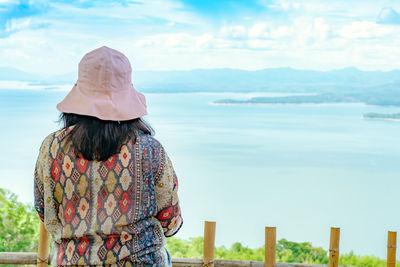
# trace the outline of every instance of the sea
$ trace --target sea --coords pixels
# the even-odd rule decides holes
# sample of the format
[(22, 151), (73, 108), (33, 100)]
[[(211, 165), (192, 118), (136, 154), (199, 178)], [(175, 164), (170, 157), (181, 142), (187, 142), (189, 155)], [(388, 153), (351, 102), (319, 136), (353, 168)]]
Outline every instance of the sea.
[[(264, 227), (277, 226), (277, 240), (284, 238), (291, 241), (308, 242), (327, 250), (329, 246), (330, 227), (340, 227), (340, 253), (354, 252), (359, 255), (375, 255), (382, 258), (386, 257), (387, 231), (400, 231), (400, 122), (361, 119), (362, 115), (369, 112), (386, 113), (400, 113), (400, 107), (386, 107), (366, 105), (362, 103), (332, 104), (213, 105), (212, 101), (226, 98), (243, 99), (255, 96), (282, 95), (278, 93), (158, 93), (146, 94), (149, 115), (144, 117), (155, 129), (155, 136), (163, 145), (172, 161), (179, 180), (179, 196), (185, 225), (175, 237), (186, 239), (203, 235), (204, 221), (216, 221), (216, 245), (229, 247), (237, 241), (253, 249), (264, 245)], [(33, 204), (33, 171), (41, 142), (50, 133), (62, 127), (58, 122), (59, 113), (54, 106), (68, 93), (64, 90), (44, 89), (39, 86), (25, 90), (23, 84), (13, 89), (0, 89), (0, 187), (8, 189), (17, 194), (21, 202)]]

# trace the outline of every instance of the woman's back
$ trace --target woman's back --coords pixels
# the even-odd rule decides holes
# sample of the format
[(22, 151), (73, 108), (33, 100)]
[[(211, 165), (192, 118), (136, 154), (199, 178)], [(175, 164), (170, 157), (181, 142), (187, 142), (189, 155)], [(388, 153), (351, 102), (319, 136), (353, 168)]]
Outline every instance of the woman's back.
[(170, 160), (159, 142), (148, 134), (136, 132), (135, 137), (122, 144), (120, 151), (104, 161), (87, 161), (80, 153), (76, 153), (71, 141), (68, 137), (73, 127), (68, 127), (50, 135), (43, 141), (35, 170), (35, 206), (47, 229), (53, 237), (54, 243), (52, 265), (99, 265), (114, 264), (123, 265), (127, 264), (165, 266), (170, 264), (168, 252), (164, 249), (165, 237), (171, 236), (177, 232), (182, 224), (182, 220), (177, 196), (178, 182)]

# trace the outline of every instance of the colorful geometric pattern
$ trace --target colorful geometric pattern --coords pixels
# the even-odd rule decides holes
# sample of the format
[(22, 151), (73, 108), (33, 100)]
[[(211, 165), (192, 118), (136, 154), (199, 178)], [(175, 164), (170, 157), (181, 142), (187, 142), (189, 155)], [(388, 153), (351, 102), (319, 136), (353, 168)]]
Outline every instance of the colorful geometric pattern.
[(73, 127), (49, 135), (42, 143), (35, 170), (35, 208), (54, 240), (52, 265), (98, 265), (169, 266), (167, 253), (164, 248), (166, 237), (174, 235), (183, 223), (177, 194), (178, 182), (170, 160), (159, 142), (149, 135), (139, 134), (134, 144), (131, 140), (123, 145), (119, 153), (104, 161), (89, 161), (83, 158), (81, 154), (76, 154), (73, 147), (66, 137)]

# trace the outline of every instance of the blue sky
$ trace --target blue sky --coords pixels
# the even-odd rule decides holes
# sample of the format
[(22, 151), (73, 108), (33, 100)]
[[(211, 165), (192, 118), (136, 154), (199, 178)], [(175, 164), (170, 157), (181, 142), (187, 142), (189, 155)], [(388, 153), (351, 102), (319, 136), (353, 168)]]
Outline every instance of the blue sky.
[(252, 0), (230, 0), (212, 1), (188, 0), (86, 1), (82, 0), (30, 1), (0, 0), (0, 66), (8, 66), (31, 72), (45, 72), (51, 74), (61, 74), (76, 71), (79, 60), (85, 53), (102, 45), (106, 45), (121, 51), (129, 57), (135, 70), (185, 70), (197, 68), (219, 68), (226, 67), (252, 70), (273, 67), (291, 67), (301, 69), (327, 70), (352, 66), (367, 70), (388, 70), (400, 68), (400, 1), (388, 0), (342, 0), (332, 1), (310, 0)]

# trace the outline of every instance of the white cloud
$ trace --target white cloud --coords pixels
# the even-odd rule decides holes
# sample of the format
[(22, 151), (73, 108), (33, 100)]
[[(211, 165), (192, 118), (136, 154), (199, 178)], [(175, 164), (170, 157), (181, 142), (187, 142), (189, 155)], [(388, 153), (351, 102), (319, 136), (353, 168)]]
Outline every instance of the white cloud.
[(24, 18), (20, 19), (12, 19), (6, 22), (6, 32), (9, 32), (19, 30), (26, 28), (29, 28), (31, 25), (32, 19), (30, 18)]
[(226, 38), (239, 39), (241, 39), (247, 37), (247, 32), (245, 27), (240, 25), (236, 25), (234, 26), (223, 26), (221, 29), (221, 35)]
[(278, 1), (273, 1), (272, 3), (269, 1), (262, 1), (266, 6), (272, 9), (282, 10), (286, 11), (294, 9), (298, 9), (300, 8), (302, 4), (298, 2), (289, 1), (287, 0), (276, 0)]
[(323, 18), (315, 18), (313, 21), (301, 19), (295, 20), (292, 25), (276, 25), (264, 23), (257, 23), (253, 25), (249, 28), (249, 32), (248, 37), (251, 39), (279, 39), (296, 38), (300, 35), (300, 38), (307, 38), (312, 37), (318, 39), (325, 39), (329, 33), (330, 28)]
[(286, 31), (289, 36), (288, 36), (293, 42), (297, 42), (297, 46), (306, 49), (310, 47), (314, 47), (320, 46), (321, 48), (325, 45), (327, 40), (331, 34), (331, 27), (326, 23), (324, 18), (316, 17), (318, 18), (299, 18), (294, 20), (292, 26), (288, 29)]
[(212, 44), (213, 36), (208, 34), (198, 36), (182, 33), (173, 33), (169, 34), (158, 34), (149, 36), (145, 39), (138, 40), (135, 45), (140, 48), (146, 48), (167, 49), (191, 49), (209, 47), (210, 44)]
[(204, 34), (202, 35), (197, 37), (196, 40), (196, 47), (202, 49), (206, 48), (210, 48), (214, 46), (215, 44), (215, 38), (210, 34)]
[(235, 42), (230, 41), (230, 38), (226, 39), (216, 37), (210, 34), (206, 34), (196, 35), (180, 33), (172, 33), (170, 34), (159, 34), (155, 35), (147, 36), (147, 39), (142, 39), (136, 42), (136, 46), (140, 48), (156, 48), (160, 50), (170, 50), (191, 52), (195, 51), (199, 52), (208, 49), (220, 49), (233, 48)]
[(314, 21), (314, 29), (317, 36), (320, 40), (326, 39), (328, 34), (329, 34), (330, 28), (330, 27), (325, 21), (323, 18), (315, 18)]
[(136, 42), (136, 46), (140, 48), (149, 47), (153, 46), (154, 44), (155, 43), (151, 40), (140, 40)]
[(0, 0), (0, 4), (11, 4), (18, 3), (18, 0)]
[(180, 33), (175, 33), (173, 34), (166, 34), (160, 35), (161, 39), (163, 39), (163, 42), (165, 42), (165, 46), (171, 48), (184, 48), (189, 47), (192, 43), (192, 36), (188, 34)]
[(345, 25), (337, 31), (337, 34), (342, 37), (351, 39), (364, 38), (382, 37), (393, 33), (395, 29), (393, 27), (385, 25), (381, 25), (374, 22), (366, 21), (358, 21), (347, 25)]
[(273, 39), (279, 39), (287, 37), (292, 35), (293, 33), (294, 35), (294, 30), (292, 27), (284, 26), (279, 26), (270, 30), (269, 37)]
[(251, 49), (272, 49), (273, 42), (271, 40), (253, 39), (255, 40), (250, 40), (246, 42), (247, 47)]
[[(57, 20), (62, 20), (58, 18), (70, 18), (71, 16), (79, 20), (85, 20), (96, 19), (101, 21), (105, 21), (108, 19), (115, 19), (126, 20), (123, 22), (131, 24), (135, 23), (139, 24), (144, 23), (151, 23), (152, 18), (158, 21), (154, 23), (159, 23), (160, 20), (166, 20), (168, 26), (174, 26), (175, 24), (194, 25), (205, 23), (205, 19), (194, 13), (185, 10), (184, 6), (181, 2), (173, 0), (151, 0), (147, 1), (130, 1), (132, 3), (127, 6), (117, 5), (102, 7), (93, 7), (84, 9), (67, 4), (55, 3), (50, 3), (57, 13), (53, 18)], [(79, 24), (79, 21), (69, 21), (69, 23), (74, 23)], [(140, 4), (135, 3), (140, 2)]]
[(268, 29), (267, 24), (263, 23), (256, 23), (250, 28), (249, 33), (249, 37), (252, 38), (268, 38), (267, 27)]
[(292, 3), (293, 7), (293, 8), (297, 9), (302, 5), (300, 3), (294, 2), (296, 3)]

